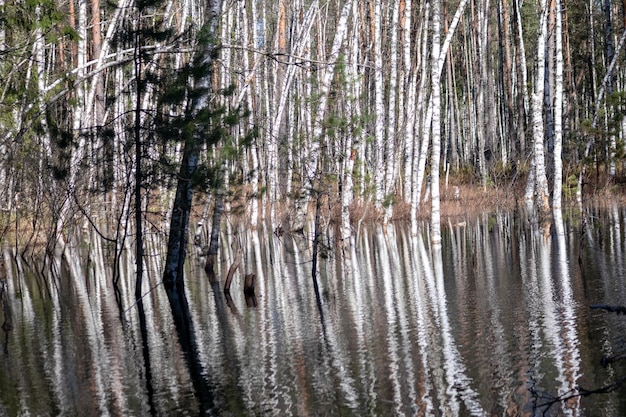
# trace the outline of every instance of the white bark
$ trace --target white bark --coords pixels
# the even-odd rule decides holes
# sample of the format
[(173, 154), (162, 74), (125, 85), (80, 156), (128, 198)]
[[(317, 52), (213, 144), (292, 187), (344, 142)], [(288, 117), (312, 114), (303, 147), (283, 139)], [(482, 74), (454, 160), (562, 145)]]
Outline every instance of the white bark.
[[(540, 9), (541, 13), (537, 44), (537, 72), (535, 82), (535, 89), (532, 99), (533, 131), (533, 158), (535, 171), (534, 180), (534, 196), (537, 198), (536, 203), (538, 208), (545, 212), (549, 211), (548, 188), (545, 166), (543, 106), (544, 96), (545, 56), (545, 50), (547, 35), (547, 23), (548, 9), (546, 4), (546, 0), (542, 0)], [(526, 198), (528, 202), (529, 195), (527, 193)]]
[[(341, 240), (343, 245), (346, 246), (351, 242), (352, 229), (350, 219), (350, 206), (354, 198), (353, 188), (354, 189), (353, 173), (357, 156), (357, 152), (354, 148), (354, 139), (361, 143), (361, 138), (353, 138), (353, 132), (348, 132), (346, 136), (346, 141), (343, 152), (344, 152), (342, 172), (341, 207)], [(358, 60), (359, 46), (353, 37), (348, 53), (349, 56), (347, 69), (348, 73), (348, 85), (345, 87), (352, 90), (352, 97), (348, 97), (346, 104), (346, 117), (351, 118), (359, 119), (360, 111), (358, 100), (360, 95), (358, 74), (359, 70), (357, 64)], [(358, 33), (357, 27), (359, 23), (358, 16), (358, 2), (352, 2), (353, 9), (352, 12), (353, 32)]]
[(431, 91), (432, 95), (432, 133), (431, 190), (431, 241), (435, 247), (441, 245), (440, 206), (439, 183), (440, 155), (441, 131), (440, 117), (441, 113), (440, 86), (441, 71), (439, 69), (439, 59), (441, 51), (440, 38), (441, 0), (433, 0), (433, 14), (432, 29), (433, 33), (432, 46), (432, 68), (431, 83), (432, 87)]
[[(436, 50), (437, 56), (432, 58), (431, 81), (431, 89), (427, 107), (422, 124), (422, 140), (417, 165), (414, 164), (411, 176), (413, 180), (413, 188), (411, 200), (411, 210), (412, 234), (417, 235), (416, 215), (421, 202), (421, 189), (424, 178), (427, 156), (431, 138), (431, 125), (435, 126), (433, 111), (435, 104), (434, 100), (437, 100), (438, 112), (437, 130), (440, 142), (441, 136), (440, 125), (440, 91), (437, 91), (438, 98), (434, 96), (435, 83), (439, 89), (444, 62), (454, 34), (468, 0), (462, 0), (458, 6), (443, 44), (435, 44), (434, 39), (432, 48)], [(422, 46), (422, 72), (418, 105), (418, 114), (422, 113), (422, 103), (427, 95), (426, 83), (427, 75), (427, 53), (428, 37), (424, 34)], [(437, 171), (437, 187), (433, 191), (432, 184), (435, 180), (431, 176), (431, 184), (430, 193), (433, 198), (433, 192), (437, 192), (437, 199), (439, 199), (439, 174)], [(428, 8), (425, 14), (426, 29), (428, 27)], [(435, 29), (435, 18), (433, 9), (433, 32)], [(440, 32), (440, 16), (436, 27)], [(437, 80), (432, 80), (433, 75), (437, 75)], [(439, 154), (441, 144), (439, 143)], [(435, 204), (439, 205), (439, 200)]]
[(295, 43), (292, 47), (293, 53), (289, 58), (288, 64), (280, 91), (278, 101), (278, 105), (275, 112), (270, 114), (272, 122), (269, 127), (267, 140), (268, 152), (268, 184), (271, 209), (271, 221), (275, 222), (274, 204), (280, 197), (278, 186), (278, 138), (292, 82), (298, 67), (294, 65), (297, 58), (302, 56), (310, 41), (310, 35), (311, 29), (318, 11), (318, 1), (316, 0), (311, 3), (302, 23)]
[(409, 82), (404, 82), (407, 87), (406, 95), (406, 105), (400, 107), (400, 111), (404, 111), (405, 128), (404, 132), (404, 153), (405, 157), (403, 171), (404, 169), (403, 196), (406, 201), (411, 201), (412, 196), (411, 177), (415, 144), (415, 115), (417, 79), (417, 65), (413, 66), (412, 61), (411, 41), (412, 25), (411, 12), (412, 14), (412, 0), (406, 0), (405, 4), (403, 30), (403, 53), (404, 73)]
[[(250, 202), (248, 205), (248, 214), (250, 221), (250, 225), (253, 230), (257, 228), (259, 217), (259, 182), (260, 178), (259, 173), (259, 164), (257, 138), (254, 138), (251, 144), (248, 152), (251, 161), (250, 172), (245, 174), (250, 175), (251, 196), (249, 196)], [(248, 105), (253, 114), (258, 111), (253, 104), (253, 99), (250, 87), (250, 83), (255, 77), (256, 60), (253, 56), (253, 62), (251, 65), (248, 51), (243, 51), (243, 65), (245, 70), (249, 73), (246, 85), (238, 101), (242, 103), (244, 95), (248, 98)], [(245, 43), (250, 37), (252, 45), (256, 45), (258, 40), (256, 32), (253, 27), (251, 31), (249, 30), (248, 9), (245, 2), (239, 2), (241, 9), (241, 37)], [(260, 83), (255, 80), (254, 84), (256, 97), (260, 97)], [(255, 15), (255, 8), (253, 4), (251, 8), (252, 16), (252, 25), (256, 24)], [(248, 128), (253, 130), (255, 117), (251, 116), (249, 120)]]
[[(320, 143), (325, 142), (323, 128), (326, 115), (326, 111), (328, 103), (328, 96), (335, 71), (336, 63), (340, 51), (347, 31), (348, 20), (352, 7), (352, 0), (348, 0), (344, 5), (340, 15), (330, 52), (324, 59), (325, 67), (320, 76), (318, 91), (319, 98), (317, 103), (317, 110), (312, 128), (312, 136), (305, 147), (306, 157), (301, 160), (305, 164), (303, 170), (305, 177), (302, 182), (302, 187), (300, 195), (307, 198), (311, 198), (311, 190), (315, 190), (317, 186), (319, 164), (320, 158)], [(306, 212), (307, 204), (303, 202), (296, 202), (296, 213), (293, 228), (297, 230), (303, 229), (306, 216)], [(311, 83), (307, 83), (308, 89)]]
[(375, 162), (373, 171), (375, 188), (375, 205), (379, 210), (382, 206), (384, 197), (384, 180), (385, 118), (384, 93), (384, 74), (382, 50), (382, 23), (383, 18), (381, 0), (374, 0), (374, 37), (373, 41), (374, 45), (374, 81), (375, 107), (374, 111), (375, 117), (374, 135), (375, 137)]
[[(398, 82), (398, 33), (399, 9), (400, 1), (395, 1), (393, 9), (390, 27), (391, 35), (389, 90), (387, 128), (387, 139), (385, 143), (386, 164), (385, 179), (385, 193), (388, 198), (394, 194), (394, 189), (395, 175), (397, 171), (398, 158), (396, 156), (395, 142), (396, 140), (396, 94)], [(391, 218), (393, 214), (393, 204), (388, 204), (384, 214), (384, 221), (385, 225)]]
[(522, 0), (514, 0), (514, 7), (516, 8), (517, 22), (517, 26), (519, 45), (518, 44), (519, 50), (520, 64), (521, 64), (519, 69), (521, 74), (522, 80), (522, 84), (524, 87), (522, 90), (522, 94), (524, 106), (524, 114), (528, 115), (530, 106), (530, 100), (526, 86), (528, 86), (528, 75), (525, 54), (525, 49), (523, 31), (522, 24), (520, 16), (521, 16), (520, 6), (519, 3)]
[[(6, 49), (6, 28), (4, 22), (2, 22), (4, 21), (0, 22), (0, 52), (4, 52)], [(5, 12), (5, 0), (0, 0), (0, 11), (3, 15)]]
[[(99, 55), (94, 63), (94, 75), (91, 80), (86, 100), (84, 104), (87, 111), (91, 112), (94, 107), (96, 92), (103, 76), (101, 69), (105, 66), (107, 59), (111, 58), (110, 53), (112, 39), (119, 32), (119, 25), (124, 15), (127, 11), (130, 5), (130, 0), (122, 0), (110, 19), (104, 39), (102, 39), (101, 47)], [(92, 64), (86, 62), (84, 64)]]
[(562, 32), (562, 9), (563, 5), (562, 0), (556, 0), (555, 35), (555, 52), (556, 56), (555, 71), (554, 122), (554, 175), (553, 198), (553, 210), (558, 210), (561, 208), (562, 196), (562, 175), (563, 167), (562, 163), (563, 111), (563, 55)]
[(430, 130), (430, 120), (424, 114), (424, 102), (428, 96), (427, 90), (428, 70), (428, 55), (429, 23), (430, 1), (424, 5), (423, 19), (421, 24), (422, 32), (422, 42), (420, 51), (422, 55), (420, 60), (421, 70), (419, 93), (417, 103), (417, 113), (420, 117), (422, 139), (417, 164), (415, 161), (415, 151), (413, 154), (413, 160), (410, 175), (412, 179), (411, 184), (412, 188), (411, 195), (411, 213), (412, 235), (416, 236), (418, 232), (417, 221), (417, 211), (420, 205), (421, 197), (421, 186), (425, 170), (426, 156), (426, 151), (428, 147), (429, 134), (424, 133)]
[[(82, 126), (84, 99), (84, 78), (86, 71), (85, 65), (88, 60), (87, 53), (87, 45), (88, 41), (87, 36), (87, 0), (78, 0), (78, 19), (76, 31), (79, 38), (77, 44), (77, 55), (78, 81), (75, 87), (76, 91), (75, 99), (77, 104), (74, 106), (73, 121), (74, 134), (79, 134)], [(84, 146), (84, 142), (80, 144)]]

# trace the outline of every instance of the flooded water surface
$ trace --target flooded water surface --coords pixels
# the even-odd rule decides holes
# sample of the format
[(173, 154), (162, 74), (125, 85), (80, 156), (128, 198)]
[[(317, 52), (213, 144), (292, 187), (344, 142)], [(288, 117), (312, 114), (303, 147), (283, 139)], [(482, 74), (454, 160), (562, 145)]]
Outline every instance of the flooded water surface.
[[(403, 225), (362, 230), (352, 246), (342, 250), (333, 244), (332, 234), (324, 234), (317, 279), (319, 293), (316, 297), (310, 240), (302, 236), (276, 236), (270, 231), (248, 232), (229, 229), (223, 233), (219, 276), (224, 276), (233, 258), (231, 239), (242, 241), (244, 259), (228, 298), (206, 279), (201, 256), (188, 261), (186, 297), (176, 315), (160, 282), (161, 248), (159, 242), (147, 245), (145, 295), (142, 304), (134, 303), (134, 262), (130, 253), (122, 256), (119, 278), (112, 278), (111, 257), (94, 236), (80, 248), (67, 248), (63, 262), (44, 266), (28, 262), (7, 248), (3, 254), (7, 273), (2, 282), (0, 373), (0, 416), (43, 415), (140, 415), (301, 416), (626, 416), (626, 358), (626, 315), (608, 311), (607, 307), (626, 306), (626, 210), (618, 208), (567, 213), (547, 231), (517, 213), (494, 214), (445, 225), (442, 248), (430, 246), (427, 227), (416, 237)], [(256, 298), (244, 298), (242, 273), (257, 274)]]

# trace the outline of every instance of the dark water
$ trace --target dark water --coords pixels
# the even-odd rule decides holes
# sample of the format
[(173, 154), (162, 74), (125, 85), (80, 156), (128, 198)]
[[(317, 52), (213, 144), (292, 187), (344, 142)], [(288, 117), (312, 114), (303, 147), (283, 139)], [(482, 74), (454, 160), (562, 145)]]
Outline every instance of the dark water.
[(220, 275), (224, 275), (233, 257), (229, 238), (239, 239), (244, 245), (243, 271), (258, 274), (256, 306), (247, 307), (238, 274), (229, 300), (206, 280), (200, 258), (189, 262), (186, 307), (175, 323), (164, 288), (158, 285), (161, 256), (159, 241), (148, 242), (146, 263), (149, 274), (142, 316), (133, 301), (134, 285), (132, 256), (122, 258), (119, 298), (115, 294), (106, 252), (95, 238), (65, 253), (69, 263), (29, 266), (6, 249), (3, 262), (10, 266), (2, 295), (0, 369), (0, 415), (197, 415), (205, 411), (222, 416), (272, 415), (323, 416), (532, 416), (537, 415), (626, 416), (626, 389), (623, 385), (607, 393), (581, 397), (571, 395), (607, 387), (626, 375), (626, 360), (601, 365), (601, 361), (626, 353), (626, 316), (590, 308), (591, 304), (626, 305), (626, 210), (616, 207), (609, 210), (588, 210), (584, 220), (580, 213), (565, 213), (563, 224), (546, 233), (517, 213), (486, 215), (472, 221), (445, 225), (442, 249), (430, 248), (427, 230), (413, 238), (403, 226), (363, 230), (354, 247), (342, 253), (325, 234), (319, 276), (320, 298), (317, 302), (311, 275), (311, 251), (306, 239), (274, 235), (270, 232), (248, 233), (224, 232)]

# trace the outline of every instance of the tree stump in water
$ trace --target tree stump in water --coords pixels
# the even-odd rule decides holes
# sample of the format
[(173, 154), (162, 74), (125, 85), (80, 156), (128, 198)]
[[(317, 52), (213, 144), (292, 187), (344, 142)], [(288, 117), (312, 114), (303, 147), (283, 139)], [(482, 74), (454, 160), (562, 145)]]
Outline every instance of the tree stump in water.
[(254, 274), (246, 274), (244, 280), (244, 294), (247, 296), (254, 296), (255, 294), (255, 287), (256, 275)]
[(207, 275), (210, 283), (214, 285), (217, 281), (217, 279), (214, 268), (217, 256), (212, 254), (209, 254), (206, 261), (205, 266), (204, 268)]
[(257, 307), (257, 300), (255, 294), (255, 288), (256, 274), (246, 274), (244, 278), (244, 292), (246, 304), (247, 307)]

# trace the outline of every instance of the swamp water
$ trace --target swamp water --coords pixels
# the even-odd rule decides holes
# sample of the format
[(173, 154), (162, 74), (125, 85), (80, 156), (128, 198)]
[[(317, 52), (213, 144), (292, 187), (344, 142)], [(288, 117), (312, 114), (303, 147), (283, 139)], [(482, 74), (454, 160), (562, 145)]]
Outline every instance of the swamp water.
[[(237, 275), (230, 300), (208, 282), (199, 257), (189, 259), (186, 280), (186, 304), (175, 320), (160, 280), (162, 243), (149, 240), (146, 251), (147, 276), (142, 306), (134, 305), (134, 265), (129, 253), (122, 255), (117, 296), (106, 259), (110, 257), (92, 236), (80, 249), (67, 249), (68, 262), (57, 264), (58, 274), (36, 272), (56, 267), (29, 266), (9, 248), (3, 253), (7, 274), (3, 281), (0, 341), (0, 416), (43, 415), (91, 416), (96, 415), (198, 415), (205, 412), (221, 416), (533, 416), (538, 415), (626, 416), (626, 387), (610, 385), (626, 377), (626, 361), (610, 361), (626, 352), (626, 316), (589, 308), (593, 305), (626, 305), (626, 209), (615, 207), (610, 210), (590, 210), (570, 215), (549, 233), (544, 233), (522, 216), (513, 213), (485, 215), (471, 222), (444, 224), (442, 250), (431, 249), (426, 227), (420, 236), (412, 237), (405, 226), (362, 230), (354, 246), (342, 254), (324, 234), (318, 278), (320, 297), (316, 298), (311, 272), (311, 247), (303, 237), (276, 236), (269, 231), (251, 232), (223, 231), (220, 276), (224, 276), (233, 258), (231, 239), (242, 241), (244, 257), (240, 272), (257, 274), (256, 299), (244, 299), (241, 274)], [(557, 401), (553, 399), (610, 386), (610, 392)]]

